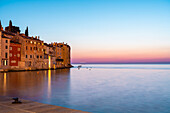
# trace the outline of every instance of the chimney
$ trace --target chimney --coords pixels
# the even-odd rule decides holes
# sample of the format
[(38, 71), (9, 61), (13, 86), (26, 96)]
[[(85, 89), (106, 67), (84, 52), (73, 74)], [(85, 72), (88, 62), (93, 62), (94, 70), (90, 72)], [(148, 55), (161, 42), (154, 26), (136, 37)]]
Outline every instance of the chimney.
[(38, 36), (38, 39), (40, 39), (40, 36)]

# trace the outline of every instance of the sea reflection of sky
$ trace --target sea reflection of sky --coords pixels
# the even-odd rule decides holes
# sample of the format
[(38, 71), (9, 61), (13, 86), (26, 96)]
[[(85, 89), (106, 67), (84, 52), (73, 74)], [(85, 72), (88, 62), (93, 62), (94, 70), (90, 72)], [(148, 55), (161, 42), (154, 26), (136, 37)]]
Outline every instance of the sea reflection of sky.
[[(121, 69), (111, 68), (101, 68), (101, 66), (108, 67), (112, 67), (112, 65), (85, 65), (91, 68), (77, 68), (53, 70), (38, 71), (18, 72), (0, 73), (0, 94), (15, 97), (15, 96), (36, 101), (44, 103), (62, 106), (85, 111), (100, 113), (106, 112), (117, 113), (144, 113), (165, 113), (170, 111), (170, 95), (169, 97), (170, 92), (169, 88), (170, 84), (170, 69), (163, 69), (164, 67), (168, 68), (168, 65), (138, 65), (135, 67), (150, 67), (151, 69), (133, 68), (136, 65), (116, 65), (122, 67), (129, 67)], [(158, 67), (161, 69), (152, 69), (152, 68)]]

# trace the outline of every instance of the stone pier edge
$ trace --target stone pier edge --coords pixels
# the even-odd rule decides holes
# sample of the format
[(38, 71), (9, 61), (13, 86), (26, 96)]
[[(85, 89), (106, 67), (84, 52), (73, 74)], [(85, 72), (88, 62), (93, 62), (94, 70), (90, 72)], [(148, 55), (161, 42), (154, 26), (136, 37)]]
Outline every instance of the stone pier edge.
[(22, 99), (18, 99), (23, 102), (21, 103), (23, 104), (12, 104), (12, 97), (2, 96), (0, 96), (0, 113), (90, 113), (88, 112), (87, 112), (79, 110), (72, 109), (64, 107), (52, 105), (46, 104), (41, 103), (33, 101)]

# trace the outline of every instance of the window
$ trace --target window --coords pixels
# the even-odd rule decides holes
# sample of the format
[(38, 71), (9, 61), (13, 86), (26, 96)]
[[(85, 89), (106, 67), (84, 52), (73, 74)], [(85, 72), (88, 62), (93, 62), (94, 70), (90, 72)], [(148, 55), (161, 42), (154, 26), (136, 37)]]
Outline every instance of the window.
[(30, 55), (30, 58), (32, 58), (32, 55)]
[(17, 57), (20, 57), (20, 54), (17, 54)]
[(32, 44), (32, 41), (29, 42)]
[(42, 58), (42, 56), (39, 57)]
[(5, 58), (8, 58), (8, 53), (5, 53)]
[(12, 57), (12, 53), (10, 53), (9, 56)]
[(39, 58), (38, 54), (37, 57), (38, 58)]
[(27, 51), (27, 47), (26, 45), (26, 49)]
[(20, 51), (20, 48), (18, 48), (18, 51)]
[(10, 47), (9, 50), (12, 50), (12, 47)]
[(3, 64), (4, 66), (8, 65), (8, 60), (3, 60)]
[(39, 47), (38, 50), (39, 51), (40, 51)]
[(33, 43), (36, 44), (36, 42)]
[(32, 47), (30, 47), (30, 50), (32, 50)]
[(8, 49), (8, 46), (4, 47), (7, 49)]
[(8, 43), (8, 40), (6, 40), (6, 43)]
[(14, 60), (12, 60), (11, 63), (16, 63), (16, 61)]
[(27, 54), (26, 57), (27, 59)]

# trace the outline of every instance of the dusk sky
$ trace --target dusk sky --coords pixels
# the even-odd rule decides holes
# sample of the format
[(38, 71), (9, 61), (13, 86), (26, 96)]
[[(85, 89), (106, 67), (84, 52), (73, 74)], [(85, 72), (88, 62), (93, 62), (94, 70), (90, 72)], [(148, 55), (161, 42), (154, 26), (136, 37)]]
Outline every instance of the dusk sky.
[(10, 20), (12, 20), (14, 26), (20, 26), (21, 32), (25, 32), (26, 27), (28, 26), (30, 36), (40, 36), (40, 40), (41, 39), (48, 43), (53, 42), (63, 42), (68, 43), (71, 47), (72, 59), (72, 63), (124, 63), (147, 62), (159, 62), (170, 63), (170, 0), (0, 0), (0, 19), (3, 27), (8, 26)]

